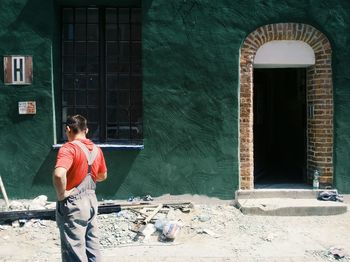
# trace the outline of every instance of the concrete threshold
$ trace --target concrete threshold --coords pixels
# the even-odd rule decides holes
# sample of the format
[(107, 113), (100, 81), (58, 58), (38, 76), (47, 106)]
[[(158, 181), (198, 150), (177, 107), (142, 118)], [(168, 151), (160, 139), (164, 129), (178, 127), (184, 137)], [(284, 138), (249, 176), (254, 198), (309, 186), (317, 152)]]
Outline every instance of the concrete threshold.
[(262, 190), (239, 190), (236, 192), (235, 205), (243, 214), (250, 215), (282, 216), (321, 216), (342, 214), (347, 212), (347, 205), (341, 202), (331, 201), (325, 201), (317, 200), (318, 193), (325, 191), (331, 191), (337, 193), (337, 190), (314, 190), (300, 189), (294, 190), (285, 189), (287, 190), (275, 189), (266, 189)]

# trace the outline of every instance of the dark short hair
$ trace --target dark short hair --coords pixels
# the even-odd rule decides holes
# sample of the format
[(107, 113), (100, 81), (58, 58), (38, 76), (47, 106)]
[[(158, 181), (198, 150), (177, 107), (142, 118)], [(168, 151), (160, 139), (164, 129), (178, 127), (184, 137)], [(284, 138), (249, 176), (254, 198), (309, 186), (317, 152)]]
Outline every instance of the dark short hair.
[(87, 128), (87, 119), (84, 117), (80, 115), (75, 115), (73, 116), (68, 116), (67, 118), (66, 125), (69, 126), (72, 131), (76, 134), (80, 132), (85, 131)]

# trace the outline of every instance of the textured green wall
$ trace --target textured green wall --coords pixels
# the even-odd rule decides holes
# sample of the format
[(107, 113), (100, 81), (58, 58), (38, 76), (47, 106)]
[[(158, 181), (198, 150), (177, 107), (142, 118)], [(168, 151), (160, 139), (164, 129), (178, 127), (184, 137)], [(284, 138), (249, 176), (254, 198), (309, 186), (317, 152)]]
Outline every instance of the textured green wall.
[[(150, 194), (154, 196), (165, 194), (202, 194), (226, 199), (232, 198), (238, 183), (238, 102), (239, 80), (239, 49), (247, 35), (261, 25), (280, 22), (298, 22), (312, 25), (329, 37), (333, 50), (333, 70), (335, 110), (334, 124), (335, 128), (335, 171), (336, 185), (341, 191), (350, 193), (350, 131), (350, 87), (350, 70), (348, 66), (350, 59), (350, 2), (346, 0), (255, 0), (236, 1), (228, 0), (142, 0), (143, 16), (143, 30), (144, 150), (105, 151), (109, 171), (109, 181), (98, 185), (99, 196), (106, 198), (125, 198), (131, 195)], [(0, 0), (0, 55), (13, 54), (33, 55), (34, 67), (34, 81), (32, 86), (5, 86), (0, 73), (0, 171), (10, 198), (29, 198), (44, 194), (54, 197), (51, 181), (51, 173), (57, 151), (50, 150), (55, 134), (53, 126), (53, 103), (52, 89), (54, 85), (56, 94), (59, 87), (57, 79), (58, 54), (57, 49), (57, 11), (60, 6), (74, 1), (24, 0)], [(38, 109), (35, 116), (18, 116), (17, 111), (17, 101), (36, 100)], [(111, 0), (96, 1), (101, 4), (110, 5), (119, 2)], [(53, 50), (54, 63), (51, 62), (51, 46)], [(78, 6), (87, 1), (75, 1)], [(52, 69), (55, 81), (52, 85)]]

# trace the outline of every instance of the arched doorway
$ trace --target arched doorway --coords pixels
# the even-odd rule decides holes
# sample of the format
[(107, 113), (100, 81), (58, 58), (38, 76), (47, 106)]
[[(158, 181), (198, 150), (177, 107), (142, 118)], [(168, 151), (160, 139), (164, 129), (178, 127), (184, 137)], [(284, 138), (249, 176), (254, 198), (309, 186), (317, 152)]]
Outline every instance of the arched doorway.
[(305, 162), (306, 168), (306, 177), (307, 181), (311, 181), (314, 170), (316, 169), (320, 171), (322, 176), (320, 181), (322, 185), (331, 185), (333, 182), (333, 105), (332, 82), (331, 53), (331, 46), (327, 38), (320, 31), (309, 25), (292, 23), (269, 24), (261, 27), (249, 34), (242, 45), (240, 59), (240, 171), (240, 189), (254, 189), (254, 132), (253, 125), (254, 121), (253, 98), (254, 83), (253, 79), (254, 61), (257, 52), (261, 46), (271, 41), (291, 40), (302, 41), (309, 45), (313, 49), (315, 56), (315, 64), (307, 67), (305, 73), (306, 80), (305, 101), (308, 112), (306, 118), (306, 127), (305, 148), (306, 158)]

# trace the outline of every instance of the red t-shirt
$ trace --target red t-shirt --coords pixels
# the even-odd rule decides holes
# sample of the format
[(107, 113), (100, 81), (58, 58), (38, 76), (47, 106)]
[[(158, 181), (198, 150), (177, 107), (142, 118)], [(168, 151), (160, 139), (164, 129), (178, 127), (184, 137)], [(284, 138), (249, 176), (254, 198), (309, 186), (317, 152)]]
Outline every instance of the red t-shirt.
[[(66, 190), (69, 190), (79, 185), (87, 174), (88, 170), (88, 165), (86, 156), (82, 150), (79, 146), (70, 142), (66, 142), (60, 149), (58, 153), (55, 168), (60, 167), (64, 167), (67, 171), (67, 181)], [(96, 158), (92, 165), (92, 176), (95, 181), (98, 173), (103, 173), (107, 172), (105, 160), (102, 151), (98, 146), (98, 153)], [(79, 139), (79, 141), (86, 145), (90, 152), (93, 148), (93, 144), (91, 140), (87, 139)]]

